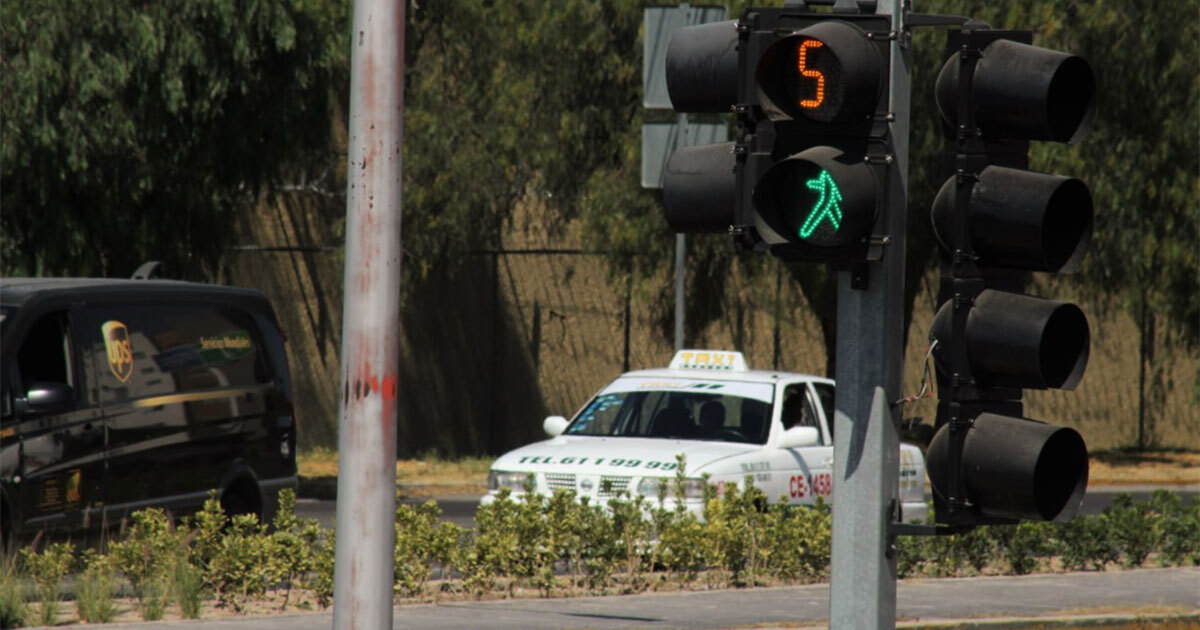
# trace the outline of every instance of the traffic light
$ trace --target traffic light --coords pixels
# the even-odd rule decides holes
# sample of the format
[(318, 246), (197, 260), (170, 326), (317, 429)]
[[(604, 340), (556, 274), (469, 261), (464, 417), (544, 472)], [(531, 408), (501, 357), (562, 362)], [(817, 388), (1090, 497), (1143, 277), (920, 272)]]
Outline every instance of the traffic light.
[(667, 221), (678, 232), (731, 232), (742, 246), (765, 250), (786, 259), (845, 264), (879, 259), (882, 255), (881, 214), (886, 204), (885, 183), (894, 158), (889, 135), (888, 84), (890, 17), (854, 13), (818, 13), (802, 6), (779, 9), (747, 9), (738, 21), (683, 28), (674, 34), (667, 55), (667, 87), (675, 110), (686, 113), (735, 112), (738, 128), (737, 141), (679, 149), (668, 161), (663, 190)]
[(1087, 485), (1088, 465), (1086, 444), (1075, 430), (1024, 418), (1022, 389), (1074, 389), (1084, 374), (1091, 336), (1086, 316), (1075, 304), (1024, 295), (1030, 272), (1069, 272), (1077, 268), (1089, 244), (1094, 210), (1088, 188), (1076, 178), (1027, 171), (1029, 140), (1077, 141), (1086, 135), (1093, 109), (1095, 82), (1090, 65), (1081, 58), (1031, 45), (1031, 32), (966, 28), (949, 32), (946, 61), (935, 86), (951, 174), (936, 197), (931, 214), (942, 256), (939, 306), (931, 331), (940, 387), (936, 432), (927, 454), (937, 522), (955, 525), (1015, 522), (1021, 520), (1066, 521), (1075, 515)]

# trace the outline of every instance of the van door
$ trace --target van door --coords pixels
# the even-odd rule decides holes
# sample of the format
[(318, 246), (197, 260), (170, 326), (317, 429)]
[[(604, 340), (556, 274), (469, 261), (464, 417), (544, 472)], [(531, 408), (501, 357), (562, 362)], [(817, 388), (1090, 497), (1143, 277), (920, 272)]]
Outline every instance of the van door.
[(72, 334), (75, 317), (71, 310), (65, 308), (40, 315), (21, 333), (17, 333), (17, 350), (4, 356), (5, 387), (8, 391), (3, 424), (6, 438), (16, 440), (5, 445), (5, 476), (9, 481), (17, 522), (15, 530), (74, 529), (87, 525), (87, 508), (103, 502), (101, 491), (104, 469), (104, 427), (88, 386), (88, 373)]
[(88, 304), (88, 340), (94, 351), (100, 402), (108, 423), (108, 501), (112, 518), (119, 518), (132, 510), (153, 505), (184, 513), (199, 506), (211, 490), (220, 489), (223, 477), (236, 462), (253, 461), (265, 438), (262, 419), (265, 411), (262, 358), (247, 315), (238, 310), (205, 302)]

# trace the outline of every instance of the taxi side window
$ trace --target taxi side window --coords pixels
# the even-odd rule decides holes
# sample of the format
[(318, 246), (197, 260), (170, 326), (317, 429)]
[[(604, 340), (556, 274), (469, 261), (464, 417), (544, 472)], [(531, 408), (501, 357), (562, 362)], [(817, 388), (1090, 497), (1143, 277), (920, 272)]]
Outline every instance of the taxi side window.
[(833, 440), (834, 432), (834, 400), (835, 390), (833, 385), (822, 383), (812, 383), (818, 395), (819, 401), (825, 416), (830, 436)]
[(781, 413), (781, 419), (784, 430), (797, 426), (807, 426), (816, 428), (820, 431), (819, 419), (804, 383), (791, 384), (785, 388)]

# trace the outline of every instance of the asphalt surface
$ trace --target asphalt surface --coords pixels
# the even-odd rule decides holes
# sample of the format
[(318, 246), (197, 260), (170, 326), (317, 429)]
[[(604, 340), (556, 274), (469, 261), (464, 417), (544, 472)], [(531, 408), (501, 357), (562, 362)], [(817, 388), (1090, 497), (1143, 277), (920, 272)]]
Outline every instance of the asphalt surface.
[[(794, 587), (553, 599), (534, 599), (406, 605), (394, 609), (394, 627), (441, 630), (487, 628), (501, 630), (576, 628), (681, 628), (690, 629), (776, 627), (780, 625), (825, 625), (828, 612), (829, 584)], [(1048, 618), (1143, 610), (1187, 612), (1195, 624), (1200, 620), (1200, 567), (998, 577), (901, 580), (897, 590), (897, 620), (929, 622), (991, 618)], [(331, 627), (332, 612), (177, 622), (106, 624), (106, 628), (154, 629), (184, 626), (196, 630), (305, 630)], [(1001, 622), (987, 628), (1029, 627)], [(1040, 627), (1066, 627), (1051, 623)]]
[[(1128, 493), (1137, 500), (1146, 500), (1158, 486), (1098, 486), (1088, 489), (1081, 507), (1081, 514), (1098, 514), (1111, 503), (1114, 497), (1122, 493)], [(474, 516), (479, 500), (479, 496), (469, 495), (439, 497), (437, 500), (443, 512), (443, 519), (467, 528), (474, 527)], [(302, 498), (297, 501), (296, 514), (301, 518), (315, 518), (325, 527), (332, 528), (336, 518), (336, 505), (335, 501)], [(1200, 486), (1165, 487), (1179, 493), (1185, 502), (1200, 495)], [(418, 503), (424, 501), (414, 499), (407, 502)]]

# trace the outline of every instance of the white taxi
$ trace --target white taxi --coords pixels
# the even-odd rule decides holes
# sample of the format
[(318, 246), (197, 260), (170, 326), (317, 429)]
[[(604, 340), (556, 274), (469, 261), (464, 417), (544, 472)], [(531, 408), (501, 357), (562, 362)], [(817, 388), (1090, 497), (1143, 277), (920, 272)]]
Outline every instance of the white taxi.
[[(621, 375), (592, 398), (570, 421), (560, 415), (546, 418), (543, 426), (550, 439), (521, 447), (498, 458), (491, 467), (484, 504), (492, 503), (503, 488), (519, 497), (531, 473), (537, 493), (570, 490), (601, 504), (614, 497), (643, 495), (656, 501), (661, 483), (668, 486), (668, 503), (672, 505), (678, 453), (686, 457), (684, 506), (698, 514), (702, 511), (703, 476), (720, 488), (727, 484), (741, 484), (748, 475), (771, 501), (784, 500), (791, 504), (813, 504), (820, 496), (827, 503), (833, 500), (833, 436), (834, 381), (820, 377), (784, 372), (749, 370), (741, 352), (685, 350), (678, 352), (667, 369), (633, 371)], [(907, 522), (925, 519), (925, 462), (918, 447), (901, 444), (899, 473), (902, 519)]]

